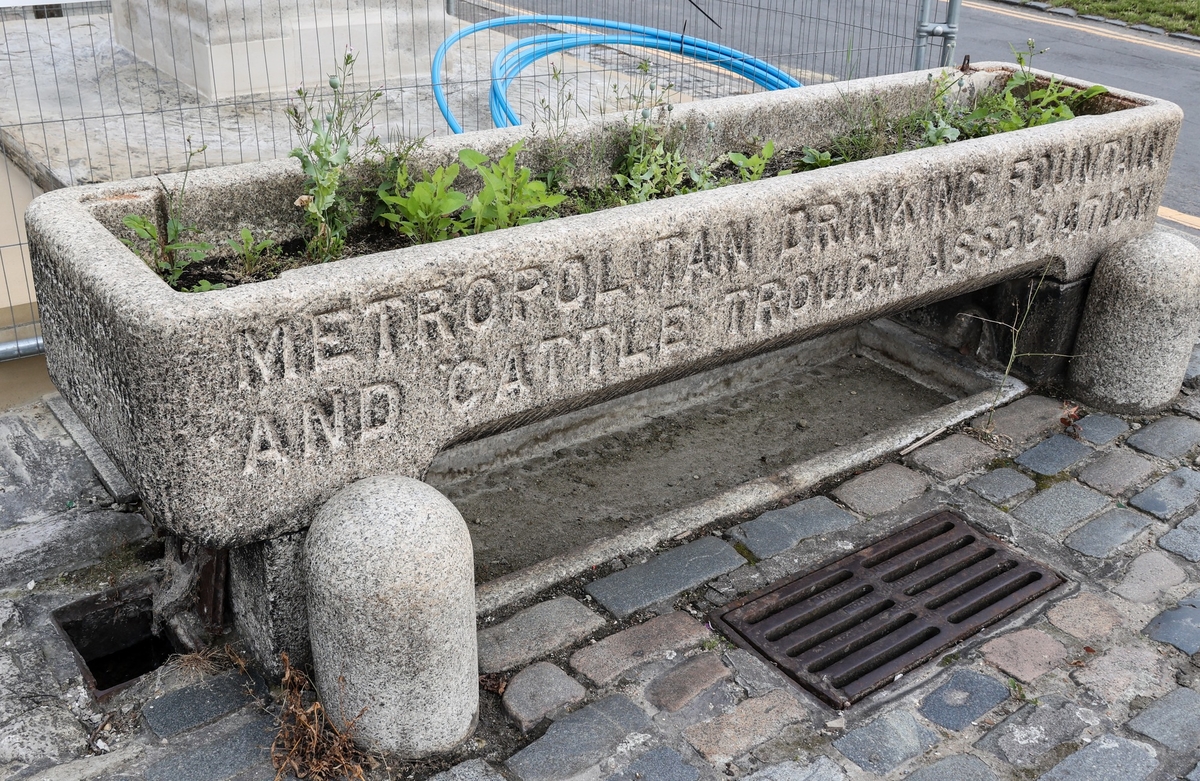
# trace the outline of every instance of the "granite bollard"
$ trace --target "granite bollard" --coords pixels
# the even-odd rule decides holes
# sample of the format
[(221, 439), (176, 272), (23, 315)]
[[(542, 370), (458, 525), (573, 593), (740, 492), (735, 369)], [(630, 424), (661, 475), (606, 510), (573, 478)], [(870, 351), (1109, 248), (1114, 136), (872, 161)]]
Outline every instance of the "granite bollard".
[(478, 713), (478, 697), (473, 556), (467, 525), (452, 503), (433, 487), (409, 477), (377, 476), (361, 480), (336, 493), (318, 512), (306, 540), (305, 561), (311, 641), (316, 682), (323, 704), (337, 724), (357, 718), (355, 739), (369, 748), (404, 757), (418, 757), (449, 750), (473, 733)]

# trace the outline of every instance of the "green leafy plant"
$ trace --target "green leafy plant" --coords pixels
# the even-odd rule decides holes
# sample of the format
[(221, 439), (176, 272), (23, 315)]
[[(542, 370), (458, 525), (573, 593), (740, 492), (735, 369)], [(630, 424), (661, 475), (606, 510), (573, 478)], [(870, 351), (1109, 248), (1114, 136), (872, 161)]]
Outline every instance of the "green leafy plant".
[(467, 223), (452, 216), (463, 208), (467, 201), (465, 194), (451, 188), (460, 171), (458, 164), (438, 168), (431, 173), (427, 171), (420, 181), (411, 182), (407, 164), (401, 162), (397, 167), (393, 181), (380, 187), (377, 193), (381, 206), (378, 215), (379, 220), (419, 243), (442, 241), (458, 235), (467, 227)]
[(925, 146), (937, 146), (952, 142), (958, 139), (961, 132), (956, 128), (948, 124), (944, 117), (937, 117), (936, 120), (923, 120), (924, 133), (923, 140)]
[(259, 271), (263, 262), (267, 260), (278, 256), (280, 249), (277, 243), (271, 239), (255, 241), (252, 231), (243, 227), (240, 231), (240, 239), (230, 239), (227, 243), (236, 251), (241, 264), (241, 273), (246, 277), (252, 276)]
[(613, 174), (613, 180), (627, 195), (629, 200), (636, 203), (677, 194), (685, 190), (684, 185), (692, 169), (679, 150), (668, 145), (661, 131), (648, 122), (650, 109), (642, 109), (643, 122), (636, 124), (632, 131), (630, 142), (624, 155), (618, 163), (618, 172)]
[(802, 154), (800, 162), (804, 171), (813, 170), (830, 166), (839, 163), (846, 161), (840, 154), (835, 154), (831, 152), (819, 150), (812, 147), (805, 146), (801, 149)]
[(749, 157), (740, 153), (732, 152), (728, 154), (728, 158), (737, 168), (743, 182), (759, 181), (763, 176), (767, 165), (774, 155), (776, 146), (772, 140), (767, 140), (759, 152)]
[(517, 166), (516, 158), (526, 142), (522, 140), (508, 148), (503, 156), (493, 164), (487, 156), (475, 150), (463, 148), (458, 157), (468, 169), (475, 171), (483, 178), (484, 186), (466, 208), (465, 216), (472, 224), (473, 232), (480, 233), (540, 221), (549, 215), (535, 215), (536, 211), (555, 207), (564, 200), (564, 196), (548, 194), (544, 182), (533, 179), (532, 172), (527, 166)]

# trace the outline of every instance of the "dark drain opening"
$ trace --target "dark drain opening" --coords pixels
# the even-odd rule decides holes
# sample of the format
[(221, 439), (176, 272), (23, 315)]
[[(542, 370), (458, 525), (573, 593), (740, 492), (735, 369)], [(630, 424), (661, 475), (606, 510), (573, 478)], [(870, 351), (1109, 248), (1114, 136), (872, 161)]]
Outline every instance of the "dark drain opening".
[(713, 623), (743, 647), (779, 667), (795, 681), (836, 708), (845, 708), (943, 651), (1062, 584), (1060, 575), (977, 531), (955, 513), (941, 511), (852, 554), (806, 575), (794, 576), (727, 605), (712, 615)]
[(97, 698), (102, 699), (128, 686), (143, 675), (160, 667), (180, 649), (166, 630), (156, 635), (153, 631), (152, 598), (146, 583), (131, 588), (116, 589), (70, 604), (54, 612), (55, 623), (70, 641), (86, 682)]

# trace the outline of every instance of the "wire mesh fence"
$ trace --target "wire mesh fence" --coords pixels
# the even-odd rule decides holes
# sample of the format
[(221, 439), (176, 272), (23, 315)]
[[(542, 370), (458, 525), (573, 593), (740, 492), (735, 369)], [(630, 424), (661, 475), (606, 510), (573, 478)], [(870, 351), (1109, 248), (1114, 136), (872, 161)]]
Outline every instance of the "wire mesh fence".
[[(285, 157), (297, 142), (285, 113), (300, 87), (319, 89), (347, 51), (356, 59), (349, 91), (379, 91), (373, 130), (392, 143), (451, 131), (488, 129), (509, 110), (520, 123), (557, 123), (629, 108), (652, 93), (678, 102), (767, 89), (746, 74), (748, 62), (766, 63), (804, 85), (898, 72), (922, 62), (937, 64), (947, 39), (932, 37), (933, 50), (917, 47), (930, 23), (945, 20), (959, 0), (279, 0), (117, 0), (28, 5), (26, 0), (0, 0), (0, 150), (6, 155), (0, 192), (0, 254), (0, 360), (40, 351), (40, 333), (21, 216), (30, 199), (43, 190), (98, 181), (110, 181), (182, 169), (191, 149), (206, 148), (192, 165), (223, 165)], [(496, 21), (515, 16), (526, 17), (511, 25)], [(497, 78), (508, 85), (496, 95)]]

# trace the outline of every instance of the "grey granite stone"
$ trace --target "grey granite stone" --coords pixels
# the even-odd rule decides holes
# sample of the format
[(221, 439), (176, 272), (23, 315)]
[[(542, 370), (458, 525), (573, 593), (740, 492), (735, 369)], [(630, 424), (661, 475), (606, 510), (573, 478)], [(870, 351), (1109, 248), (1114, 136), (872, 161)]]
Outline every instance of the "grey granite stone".
[(281, 654), (287, 652), (291, 665), (306, 670), (312, 663), (306, 600), (307, 594), (301, 571), (305, 534), (298, 532), (231, 550), (228, 559), (228, 587), (235, 626), (268, 676), (278, 680), (283, 674)]
[(1200, 589), (1179, 602), (1177, 607), (1163, 612), (1150, 621), (1143, 631), (1146, 635), (1157, 641), (1169, 643), (1189, 655), (1200, 652)]
[(1113, 555), (1120, 546), (1130, 540), (1153, 522), (1152, 518), (1136, 511), (1118, 507), (1109, 511), (1089, 522), (1066, 538), (1065, 543), (1068, 547), (1094, 558), (1107, 558)]
[(645, 563), (626, 568), (587, 585), (584, 589), (614, 615), (623, 618), (639, 610), (669, 599), (710, 579), (729, 572), (746, 563), (742, 556), (727, 543), (713, 536), (704, 536), (697, 540), (659, 554)]
[(1009, 697), (1009, 690), (1005, 684), (989, 676), (969, 670), (959, 670), (954, 673), (950, 680), (928, 695), (921, 701), (920, 712), (925, 718), (948, 729), (962, 730)]
[(1176, 470), (1162, 478), (1130, 499), (1131, 505), (1165, 520), (1173, 517), (1200, 500), (1200, 472), (1186, 467)]
[(502, 696), (502, 704), (506, 713), (523, 732), (529, 732), (546, 718), (554, 716), (583, 701), (587, 692), (580, 684), (555, 665), (548, 662), (539, 662), (522, 670), (510, 680)]
[(983, 761), (973, 756), (962, 754), (963, 755), (948, 756), (929, 766), (918, 770), (907, 776), (907, 781), (996, 781), (996, 776)]
[(278, 729), (271, 718), (263, 713), (231, 733), (223, 735), (194, 749), (169, 755), (149, 766), (144, 772), (145, 781), (223, 781), (234, 778), (253, 765), (260, 764), (269, 759), (271, 745)]
[(1108, 498), (1073, 481), (1067, 481), (1056, 484), (1021, 503), (1011, 512), (1012, 516), (1037, 529), (1051, 535), (1057, 535), (1074, 525), (1099, 512), (1108, 504)]
[(877, 515), (894, 509), (905, 502), (921, 495), (930, 484), (927, 478), (898, 464), (888, 463), (845, 482), (832, 491), (835, 497), (856, 511), (867, 516)]
[(854, 730), (834, 741), (834, 746), (844, 755), (864, 770), (881, 775), (886, 774), (904, 762), (917, 756), (938, 742), (937, 734), (916, 722), (911, 714), (900, 710), (893, 710)]
[(651, 750), (634, 760), (624, 771), (609, 777), (608, 781), (689, 781), (696, 781), (700, 776), (699, 770), (685, 763), (681, 754), (668, 747), (660, 746)]
[(1186, 781), (1200, 781), (1200, 763), (1198, 763), (1186, 777)]
[(1008, 500), (1033, 490), (1037, 486), (1032, 479), (1017, 471), (1006, 467), (993, 470), (968, 482), (967, 486), (984, 498), (995, 504), (1006, 504)]
[(143, 708), (143, 714), (152, 731), (161, 738), (168, 738), (215, 720), (243, 707), (253, 700), (254, 682), (236, 671), (230, 671), (201, 682), (178, 689), (148, 702)]
[(1057, 434), (1031, 448), (1016, 458), (1017, 463), (1035, 472), (1045, 475), (1053, 475), (1070, 468), (1084, 459), (1093, 452), (1091, 447), (1064, 434)]
[(1186, 580), (1186, 574), (1169, 556), (1158, 550), (1150, 550), (1141, 554), (1130, 563), (1128, 570), (1120, 583), (1111, 590), (1128, 600), (1144, 604), (1156, 602), (1165, 590)]
[(657, 678), (648, 685), (645, 691), (646, 700), (657, 708), (670, 712), (676, 712), (699, 694), (718, 682), (732, 676), (732, 672), (721, 660), (720, 653), (702, 653), (683, 661)]
[(1190, 752), (1200, 744), (1200, 694), (1189, 688), (1179, 687), (1153, 703), (1128, 722), (1129, 728), (1158, 742), (1177, 752)]
[(137, 492), (104, 451), (71, 407), (59, 393), (53, 393), (44, 397), (44, 401), (54, 413), (63, 427), (69, 434), (86, 456), (103, 485), (116, 503), (128, 504), (137, 500)]
[(1146, 744), (1107, 734), (1099, 737), (1062, 761), (1041, 777), (1042, 781), (1141, 781), (1149, 776), (1158, 765), (1153, 748)]
[(1200, 512), (1181, 521), (1177, 527), (1169, 531), (1158, 539), (1158, 544), (1161, 548), (1194, 562), (1200, 561)]
[(744, 700), (731, 710), (714, 718), (688, 727), (684, 732), (684, 737), (708, 762), (718, 765), (732, 761), (779, 734), (783, 729), (804, 719), (808, 715), (789, 689), (777, 689), (759, 697), (754, 697)]
[(1129, 430), (1129, 425), (1123, 420), (1117, 417), (1101, 413), (1091, 413), (1076, 422), (1075, 426), (1082, 438), (1096, 445), (1105, 445)]
[(1200, 442), (1200, 421), (1185, 417), (1167, 415), (1137, 431), (1126, 440), (1126, 444), (1151, 455), (1166, 459), (1178, 458), (1186, 454)]
[(794, 761), (787, 761), (774, 766), (762, 769), (744, 779), (744, 781), (845, 781), (848, 777), (841, 767), (827, 757), (821, 756), (810, 764), (804, 764)]
[(961, 434), (954, 434), (949, 437), (920, 448), (905, 459), (909, 465), (929, 471), (941, 480), (951, 480), (988, 463), (997, 456), (997, 451), (975, 438)]
[(634, 732), (645, 732), (651, 727), (646, 714), (624, 695), (614, 694), (553, 722), (544, 735), (509, 758), (505, 765), (521, 781), (561, 781), (583, 772), (613, 752), (628, 735)]
[(1154, 472), (1154, 465), (1143, 457), (1129, 450), (1119, 449), (1103, 455), (1082, 469), (1078, 476), (1080, 481), (1109, 495), (1116, 495), (1137, 484)]
[(598, 686), (607, 685), (632, 668), (698, 645), (712, 635), (706, 627), (684, 612), (675, 611), (613, 634), (574, 653), (570, 660), (571, 667)]
[(768, 558), (789, 549), (804, 539), (850, 527), (859, 519), (824, 496), (817, 496), (778, 510), (769, 511), (751, 521), (738, 525), (731, 530), (730, 537), (744, 543), (749, 550), (760, 559)]
[(1080, 735), (1092, 725), (1104, 723), (1103, 714), (1065, 699), (1058, 694), (1040, 698), (1040, 704), (1028, 703), (991, 730), (976, 742), (976, 747), (986, 750), (1018, 768), (1036, 767), (1050, 751), (1065, 743), (1077, 741)]
[(499, 672), (521, 666), (535, 659), (584, 639), (605, 626), (605, 620), (572, 597), (561, 597), (536, 604), (519, 612), (500, 624), (479, 631), (477, 635), (480, 673)]
[(475, 759), (461, 763), (450, 769), (432, 777), (429, 781), (505, 781), (504, 777), (482, 759)]
[[(972, 421), (972, 428), (997, 435), (1013, 445), (1019, 445), (1035, 437), (1039, 438), (1049, 433), (1062, 430), (1061, 418), (1063, 413), (1063, 404), (1057, 400), (1035, 395), (1030, 395), (1017, 400), (988, 414), (983, 415)], [(991, 431), (987, 432), (990, 424)]]

